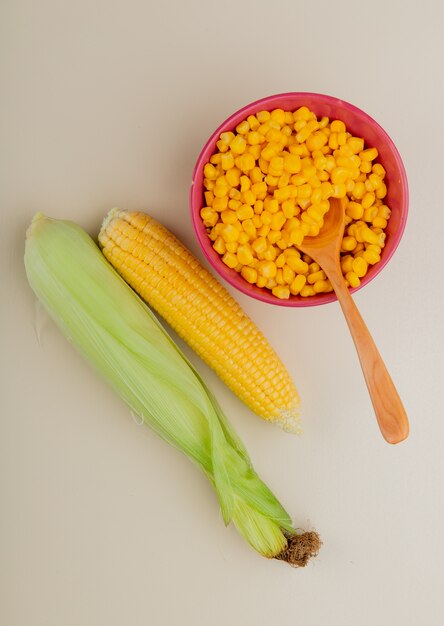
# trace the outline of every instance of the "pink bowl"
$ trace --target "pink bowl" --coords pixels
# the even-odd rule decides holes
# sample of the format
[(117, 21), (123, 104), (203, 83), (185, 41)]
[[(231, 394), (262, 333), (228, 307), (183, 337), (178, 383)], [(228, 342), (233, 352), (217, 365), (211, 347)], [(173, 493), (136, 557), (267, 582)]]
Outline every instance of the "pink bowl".
[(342, 120), (352, 134), (363, 137), (367, 145), (378, 149), (379, 155), (378, 159), (386, 170), (386, 178), (388, 191), (386, 201), (392, 212), (386, 231), (387, 235), (386, 244), (381, 256), (381, 261), (370, 268), (368, 274), (363, 278), (359, 287), (350, 291), (356, 291), (366, 285), (381, 272), (394, 253), (401, 239), (406, 223), (408, 211), (408, 187), (405, 169), (401, 158), (393, 142), (380, 125), (362, 110), (340, 99), (325, 95), (306, 92), (293, 92), (266, 97), (242, 108), (232, 115), (217, 128), (206, 143), (195, 165), (190, 193), (190, 201), (192, 222), (199, 243), (205, 256), (217, 272), (229, 283), (244, 293), (261, 301), (276, 305), (298, 307), (325, 304), (336, 300), (335, 293), (321, 294), (306, 298), (292, 296), (287, 300), (277, 299), (269, 290), (260, 288), (247, 282), (234, 270), (227, 267), (213, 248), (200, 216), (200, 210), (204, 206), (203, 185), (203, 168), (215, 150), (221, 132), (234, 130), (237, 125), (250, 114), (254, 114), (261, 110), (272, 110), (276, 108), (293, 111), (304, 104), (318, 115)]

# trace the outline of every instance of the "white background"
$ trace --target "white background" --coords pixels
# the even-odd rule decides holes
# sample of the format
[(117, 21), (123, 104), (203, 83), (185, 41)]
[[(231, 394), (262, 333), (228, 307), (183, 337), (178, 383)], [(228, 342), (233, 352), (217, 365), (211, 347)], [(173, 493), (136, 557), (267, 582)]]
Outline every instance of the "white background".
[[(442, 625), (444, 395), (443, 390), (443, 85), (442, 81), (444, 5), (438, 0), (421, 2), (177, 1), (2, 0), (1, 7), (1, 247), (2, 297), (0, 508), (0, 623), (5, 626), (200, 626), (230, 624), (240, 626)], [(283, 357), (302, 395), (305, 433), (301, 439), (281, 432), (250, 413), (196, 357), (185, 350), (209, 383), (245, 441), (258, 470), (294, 517), (296, 527), (317, 528), (325, 543), (318, 557), (307, 569), (297, 570), (254, 554), (232, 528), (224, 529), (214, 492), (188, 460), (133, 422), (127, 409), (93, 373), (47, 320), (39, 347), (35, 337), (34, 297), (27, 285), (22, 262), (25, 229), (35, 211), (77, 221), (94, 236), (106, 211), (114, 206), (146, 210), (167, 225), (201, 258), (189, 220), (188, 193), (194, 163), (209, 134), (232, 112), (255, 99), (285, 91), (317, 91), (346, 99), (371, 114), (391, 134), (405, 162), (411, 191), (410, 216), (401, 246), (382, 274), (355, 298), (384, 356), (409, 413), (412, 433), (407, 442), (392, 448), (380, 436), (351, 341), (338, 305), (296, 310), (269, 306), (235, 294)]]

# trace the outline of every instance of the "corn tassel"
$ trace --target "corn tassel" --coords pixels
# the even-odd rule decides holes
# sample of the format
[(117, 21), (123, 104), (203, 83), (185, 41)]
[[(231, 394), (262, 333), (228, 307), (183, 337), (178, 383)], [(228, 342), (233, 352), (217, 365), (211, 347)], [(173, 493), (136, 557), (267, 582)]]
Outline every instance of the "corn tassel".
[(249, 544), (262, 555), (284, 560), (295, 566), (303, 565), (316, 553), (320, 543), (316, 533), (296, 534), (289, 516), (275, 497), (255, 473), (245, 448), (223, 414), (217, 402), (198, 375), (147, 307), (111, 267), (92, 240), (81, 228), (70, 222), (54, 220), (37, 214), (28, 230), (25, 252), (25, 265), (29, 284), (69, 341), (78, 349), (137, 415), (166, 441), (186, 454), (207, 476), (216, 490), (225, 524), (232, 521)]

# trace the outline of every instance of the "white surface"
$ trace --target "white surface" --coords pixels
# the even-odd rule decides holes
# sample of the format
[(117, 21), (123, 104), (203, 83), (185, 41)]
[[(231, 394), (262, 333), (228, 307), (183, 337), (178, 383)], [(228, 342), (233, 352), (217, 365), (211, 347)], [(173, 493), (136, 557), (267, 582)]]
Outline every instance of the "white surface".
[[(442, 623), (443, 505), (443, 336), (442, 257), (443, 209), (442, 160), (443, 115), (442, 47), (443, 4), (437, 2), (198, 2), (3, 0), (1, 10), (1, 82), (2, 339), (0, 487), (1, 491), (0, 624), (7, 626), (120, 626), (289, 625), (436, 626)], [(73, 219), (95, 234), (104, 213), (113, 206), (147, 210), (170, 227), (198, 254), (188, 214), (188, 191), (193, 164), (207, 137), (222, 120), (242, 105), (266, 95), (291, 90), (318, 91), (342, 97), (373, 115), (394, 139), (406, 163), (411, 191), (411, 211), (403, 243), (383, 274), (356, 297), (404, 399), (411, 421), (411, 439), (393, 448), (380, 438), (352, 344), (337, 305), (301, 310), (274, 308), (235, 294), (281, 354), (303, 395), (305, 434), (302, 439), (289, 436), (252, 415), (197, 358), (189, 354), (219, 398), (251, 452), (256, 468), (291, 512), (298, 527), (317, 527), (326, 545), (307, 569), (296, 571), (279, 562), (268, 562), (251, 551), (232, 528), (225, 530), (210, 486), (187, 460), (131, 420), (128, 412), (47, 321), (40, 347), (34, 334), (34, 299), (26, 283), (22, 262), (24, 230), (37, 209), (56, 217)]]

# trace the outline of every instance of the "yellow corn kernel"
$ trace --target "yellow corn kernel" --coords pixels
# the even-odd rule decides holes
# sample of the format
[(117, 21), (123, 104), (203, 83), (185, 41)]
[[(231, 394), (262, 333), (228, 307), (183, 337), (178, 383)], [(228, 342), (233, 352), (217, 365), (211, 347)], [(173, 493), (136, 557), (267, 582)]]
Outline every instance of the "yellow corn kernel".
[(242, 154), (236, 158), (236, 166), (245, 174), (251, 171), (255, 166), (255, 159), (251, 153), (247, 152)]
[(346, 187), (344, 183), (333, 184), (333, 190), (332, 197), (337, 198), (341, 198), (345, 197), (347, 192)]
[(296, 213), (296, 208), (294, 199), (289, 199), (282, 202), (281, 209), (286, 219), (290, 219), (294, 217)]
[[(222, 197), (218, 197), (214, 198), (213, 204), (212, 207), (215, 211), (221, 212), (225, 210), (229, 206), (229, 202), (233, 201), (234, 200), (229, 200), (228, 196), (224, 196)], [(230, 208), (234, 208), (231, 205)]]
[(240, 245), (248, 244), (250, 239), (247, 233), (243, 230), (242, 230), (239, 235), (238, 244)]
[(233, 242), (230, 242), (226, 243), (226, 248), (227, 252), (234, 254), (236, 253), (238, 246), (239, 245), (237, 241)]
[(367, 249), (362, 253), (362, 257), (369, 265), (373, 265), (379, 262), (381, 257), (380, 256), (375, 250), (371, 250)]
[(269, 225), (271, 224), (272, 220), (272, 215), (274, 214), (270, 213), (266, 208), (261, 214), (261, 216), (262, 224)]
[(266, 250), (268, 246), (268, 242), (265, 238), (260, 236), (252, 242), (251, 246), (254, 251), (258, 254), (263, 254)]
[(259, 274), (267, 278), (274, 278), (276, 275), (277, 269), (276, 264), (272, 261), (263, 261), (259, 263), (257, 267)]
[(276, 273), (275, 280), (278, 286), (279, 285), (284, 285), (283, 274), (283, 270), (280, 268), (278, 268)]
[(242, 196), (240, 191), (238, 190), (240, 189), (232, 188), (231, 188), (228, 195), (230, 199), (240, 200)]
[(204, 195), (206, 206), (212, 206), (214, 199), (214, 195), (212, 191), (206, 191), (205, 190)]
[(251, 154), (256, 161), (259, 159), (261, 151), (261, 147), (260, 145), (257, 145), (253, 146), (248, 146), (247, 151), (250, 155)]
[(387, 188), (385, 184), (385, 183), (382, 182), (382, 183), (378, 189), (376, 189), (375, 194), (378, 199), (384, 199), (387, 194)]
[(226, 252), (222, 258), (222, 260), (229, 268), (234, 269), (237, 265), (238, 264), (237, 257), (234, 253)]
[(205, 226), (207, 227), (211, 227), (215, 226), (218, 221), (219, 217), (217, 212), (211, 208), (209, 207), (205, 207), (201, 209), (200, 214), (201, 217)]
[(276, 297), (280, 299), (288, 299), (290, 296), (290, 291), (288, 287), (284, 285), (276, 285), (278, 286), (272, 288), (272, 294)]
[(368, 177), (368, 178), (365, 184), (368, 191), (371, 191), (379, 189), (383, 183), (382, 178), (376, 174), (375, 173), (371, 173)]
[(310, 185), (308, 183), (304, 183), (298, 187), (297, 195), (298, 199), (308, 199), (310, 198), (312, 193), (312, 189)]
[(204, 188), (207, 190), (211, 191), (213, 190), (215, 186), (215, 182), (211, 180), (205, 178), (203, 182)]
[(311, 200), (311, 204), (314, 205), (320, 204), (323, 199), (323, 193), (321, 187), (316, 187), (318, 188), (313, 189), (310, 199)]
[(247, 204), (243, 204), (236, 212), (235, 214), (239, 220), (243, 220), (250, 219), (254, 216), (254, 211), (251, 205)]
[[(233, 210), (236, 211), (242, 206), (242, 202), (238, 200), (232, 199), (231, 198), (228, 202), (227, 206), (228, 208)], [(216, 199), (222, 201), (226, 198), (221, 198), (223, 199)], [(224, 208), (220, 209), (223, 210), (224, 210)]]
[(281, 134), (280, 129), (274, 128), (271, 126), (271, 122), (269, 123), (270, 127), (270, 131), (269, 129), (265, 136), (266, 140), (270, 143), (279, 143), (282, 138)]
[(275, 263), (278, 268), (283, 268), (286, 262), (286, 257), (284, 253), (282, 252), (276, 259)]
[(316, 294), (312, 286), (310, 285), (305, 284), (302, 289), (301, 288), (300, 295), (303, 297), (310, 297)]
[[(281, 237), (281, 232), (277, 230), (269, 230), (271, 231), (267, 234), (267, 238), (270, 243), (273, 244), (277, 243)], [(270, 260), (272, 260), (276, 257), (272, 257), (274, 258)]]
[(248, 133), (250, 129), (250, 126), (247, 120), (243, 120), (242, 122), (238, 124), (236, 128), (236, 132), (242, 135), (244, 135)]
[(354, 288), (358, 287), (360, 284), (360, 280), (356, 273), (352, 271), (346, 273), (345, 277), (351, 287)]
[(256, 131), (250, 131), (247, 136), (247, 143), (252, 146), (260, 144), (262, 140), (262, 137), (260, 133), (255, 130)]
[(278, 203), (282, 202), (286, 200), (290, 197), (290, 191), (289, 186), (281, 188), (275, 189), (274, 194), (274, 198)]
[(383, 166), (379, 163), (375, 163), (372, 167), (372, 172), (379, 176), (382, 179), (384, 179), (386, 174), (386, 171)]
[(270, 161), (269, 168), (269, 174), (273, 176), (281, 176), (284, 170), (284, 159), (283, 157), (273, 156)]
[(306, 283), (306, 277), (302, 275), (297, 275), (293, 281), (290, 286), (290, 292), (294, 295), (298, 295)]
[(383, 217), (376, 216), (373, 220), (372, 225), (377, 228), (385, 229), (386, 228), (388, 223), (386, 219), (382, 218)]
[(270, 143), (261, 151), (261, 158), (270, 163), (272, 159), (276, 156), (279, 151), (279, 147), (278, 144)]
[(239, 264), (244, 265), (250, 265), (254, 261), (254, 257), (251, 248), (248, 244), (240, 245), (237, 250), (237, 259)]
[(367, 192), (362, 199), (362, 206), (364, 210), (370, 208), (374, 203), (376, 198), (374, 193), (372, 192)]
[(307, 208), (307, 214), (319, 224), (322, 220), (323, 218), (323, 214), (321, 209), (320, 211), (320, 206), (318, 205), (313, 204)]
[(218, 174), (216, 168), (211, 163), (207, 163), (204, 167), (204, 177), (209, 180), (214, 180), (217, 178)]
[(328, 280), (318, 280), (313, 284), (313, 288), (315, 292), (315, 293), (319, 293), (326, 292), (330, 290), (331, 284)]
[(263, 180), (263, 174), (258, 166), (255, 166), (249, 173), (249, 175), (252, 185), (259, 183)]
[(354, 272), (358, 278), (361, 278), (366, 275), (366, 274), (368, 270), (368, 265), (366, 261), (363, 257), (362, 258), (361, 256), (354, 259), (352, 265), (352, 272)]
[(286, 220), (286, 218), (283, 212), (281, 211), (280, 211), (272, 215), (272, 219), (270, 225), (271, 229), (273, 230), (280, 231), (284, 225)]
[(350, 255), (346, 255), (341, 258), (341, 267), (343, 274), (345, 274), (353, 269), (353, 264), (354, 258)]
[(276, 187), (277, 186), (279, 181), (279, 177), (275, 176), (272, 176), (269, 174), (266, 175), (264, 181), (268, 186), (272, 187)]
[(229, 189), (228, 185), (224, 184), (216, 184), (214, 187), (213, 192), (215, 197), (218, 198), (228, 195)]
[(256, 214), (260, 215), (263, 212), (264, 208), (264, 200), (260, 199), (254, 203), (254, 207), (253, 207)]
[(360, 168), (360, 172), (366, 174), (370, 172), (371, 172), (371, 161), (362, 161), (359, 170)]
[(320, 190), (322, 194), (322, 199), (324, 200), (328, 200), (328, 198), (332, 196), (333, 192), (333, 187), (329, 181), (325, 181), (321, 183)]
[(288, 186), (290, 181), (290, 176), (289, 174), (285, 172), (279, 177), (278, 182), (278, 188), (282, 188)]
[(221, 236), (217, 237), (213, 244), (213, 247), (216, 252), (221, 255), (225, 254), (226, 250), (226, 247), (225, 242)]
[(251, 188), (251, 182), (248, 176), (244, 175), (240, 176), (240, 186), (241, 184), (240, 191), (243, 193)]
[(242, 199), (244, 203), (248, 205), (253, 206), (256, 201), (256, 196), (252, 191), (251, 189), (248, 190), (242, 193)]
[(344, 183), (349, 177), (349, 171), (347, 168), (338, 166), (333, 169), (330, 176), (331, 177), (331, 181), (333, 184)]
[(331, 132), (331, 133), (328, 140), (328, 145), (331, 150), (336, 150), (339, 146), (337, 133), (333, 132)]
[(327, 144), (328, 138), (326, 134), (322, 130), (318, 130), (310, 135), (307, 139), (306, 145), (309, 151), (312, 152), (320, 149)]
[(352, 152), (357, 155), (358, 154), (363, 151), (364, 145), (364, 140), (361, 138), (356, 137), (352, 136), (353, 137), (349, 137), (347, 141), (347, 145), (351, 148)]
[(288, 264), (285, 264), (282, 269), (282, 274), (284, 283), (290, 285), (293, 281), (295, 278), (295, 272), (293, 269), (292, 270)]
[(337, 133), (344, 132), (346, 131), (346, 127), (344, 123), (340, 120), (333, 120), (330, 125), (331, 131)]
[(307, 274), (309, 270), (309, 264), (304, 261), (295, 255), (287, 256), (287, 265), (294, 271), (298, 274)]
[(347, 236), (343, 238), (342, 243), (342, 247), (341, 245), (342, 250), (347, 251), (352, 251), (356, 248), (357, 242), (356, 238), (353, 236)]
[(223, 211), (222, 211), (220, 215), (221, 219), (224, 224), (234, 224), (237, 220), (238, 219), (235, 211), (231, 210), (232, 209), (228, 209)]
[(279, 209), (279, 204), (277, 199), (276, 198), (266, 197), (264, 201), (264, 209), (265, 209), (271, 213), (276, 213)]
[(265, 182), (259, 181), (261, 182), (256, 182), (252, 184), (251, 189), (251, 191), (255, 194), (257, 198), (264, 199), (266, 195), (267, 191), (267, 185)]
[(361, 158), (361, 161), (368, 161), (368, 162), (372, 161), (377, 158), (378, 154), (378, 150), (375, 148), (369, 148), (364, 150), (359, 153), (359, 157)]
[(293, 174), (298, 173), (301, 169), (301, 159), (299, 155), (289, 153), (285, 153), (283, 160), (283, 168), (286, 173)]
[(364, 182), (363, 182), (357, 181), (359, 182), (355, 182), (355, 184), (352, 195), (357, 200), (362, 200), (366, 192), (365, 186)]
[(217, 153), (216, 153), (211, 156), (210, 161), (211, 164), (217, 165), (221, 163), (221, 154)]
[(223, 170), (228, 170), (234, 167), (234, 157), (232, 153), (231, 152), (227, 152), (227, 153), (221, 155), (221, 165)]
[(267, 224), (262, 224), (259, 228), (258, 226), (257, 234), (261, 237), (267, 237), (270, 231), (270, 226)]
[(235, 154), (240, 154), (244, 153), (247, 147), (247, 145), (244, 137), (240, 135), (237, 135), (232, 139), (230, 143), (230, 147), (231, 151)]
[(268, 174), (268, 169), (269, 165), (268, 161), (261, 156), (260, 156), (258, 160), (258, 164), (260, 168), (261, 172), (265, 173), (263, 174)]
[(259, 123), (263, 123), (270, 119), (270, 113), (271, 112), (263, 110), (265, 111), (261, 111), (256, 114), (256, 117), (259, 122)]
[(326, 279), (326, 276), (323, 270), (319, 270), (309, 274), (307, 279), (309, 284), (313, 284), (317, 281)]
[(248, 236), (251, 240), (256, 238), (256, 228), (253, 223), (252, 219), (245, 219), (242, 223), (242, 227), (244, 231)]
[(362, 205), (356, 202), (350, 201), (347, 206), (345, 211), (347, 216), (351, 218), (356, 220), (360, 220), (363, 216), (364, 212)]
[(222, 230), (221, 233), (222, 238), (223, 238), (226, 243), (236, 242), (238, 240), (239, 236), (239, 232), (236, 227), (231, 224), (226, 224)]
[(267, 282), (267, 278), (263, 276), (258, 275), (256, 282), (256, 285), (261, 288), (265, 287)]
[(368, 227), (364, 227), (362, 233), (362, 235), (363, 241), (371, 244), (380, 245), (380, 236), (369, 228)]
[(345, 146), (347, 141), (347, 135), (345, 131), (343, 132), (338, 132), (337, 134), (337, 138), (338, 144), (341, 148), (341, 146)]
[(249, 283), (252, 284), (256, 282), (258, 277), (258, 275), (257, 270), (252, 267), (245, 266), (243, 267), (242, 267), (240, 272), (242, 277)]
[[(303, 226), (305, 225), (301, 225), (301, 227), (292, 229), (290, 233), (290, 237), (289, 241), (291, 245), (300, 245), (302, 242), (306, 233), (304, 231)], [(309, 228), (308, 230), (307, 228), (307, 234), (308, 232)]]

